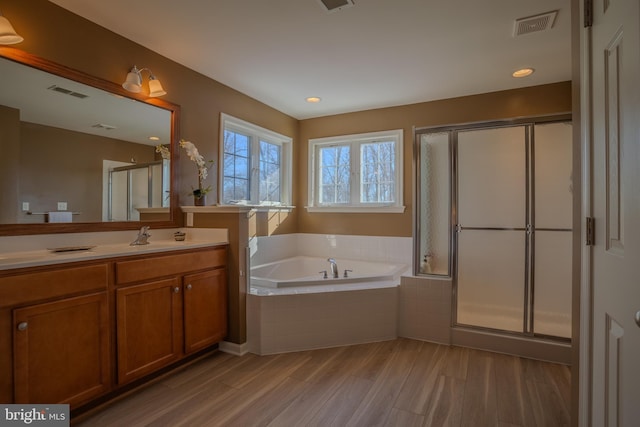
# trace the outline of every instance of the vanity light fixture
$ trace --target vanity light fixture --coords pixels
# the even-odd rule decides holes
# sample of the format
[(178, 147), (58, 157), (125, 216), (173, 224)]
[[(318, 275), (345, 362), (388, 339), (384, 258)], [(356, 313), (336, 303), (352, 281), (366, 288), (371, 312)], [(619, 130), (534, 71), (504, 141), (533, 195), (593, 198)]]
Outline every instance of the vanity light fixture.
[(150, 69), (146, 68), (138, 69), (135, 65), (128, 74), (125, 81), (121, 86), (129, 92), (138, 93), (142, 92), (142, 71), (147, 71), (149, 74), (149, 97), (157, 97), (166, 95), (166, 91), (164, 91), (160, 82), (153, 74)]
[(535, 70), (532, 68), (522, 68), (524, 69), (520, 69), (513, 72), (512, 75), (515, 78), (521, 78), (529, 76), (534, 73)]
[(8, 19), (0, 14), (0, 44), (7, 45), (19, 43), (25, 40), (21, 36), (17, 34)]

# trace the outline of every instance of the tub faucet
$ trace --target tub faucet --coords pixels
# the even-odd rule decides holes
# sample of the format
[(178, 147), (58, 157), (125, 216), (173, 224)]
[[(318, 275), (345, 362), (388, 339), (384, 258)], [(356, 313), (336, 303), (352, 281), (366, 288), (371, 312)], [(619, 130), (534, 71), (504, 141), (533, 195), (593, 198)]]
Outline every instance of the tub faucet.
[(136, 238), (130, 245), (132, 246), (149, 244), (148, 239), (148, 238), (152, 235), (148, 232), (150, 227), (148, 226), (143, 226), (140, 230), (137, 237)]
[(339, 276), (339, 272), (337, 264), (334, 258), (328, 258), (327, 260), (330, 264), (330, 268), (332, 277), (334, 278), (338, 278)]

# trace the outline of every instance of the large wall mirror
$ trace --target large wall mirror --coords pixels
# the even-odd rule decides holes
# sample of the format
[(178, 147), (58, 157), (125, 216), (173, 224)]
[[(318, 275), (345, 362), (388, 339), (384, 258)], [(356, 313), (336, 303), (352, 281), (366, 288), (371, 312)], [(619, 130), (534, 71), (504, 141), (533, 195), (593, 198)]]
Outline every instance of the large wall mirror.
[[(95, 78), (13, 48), (0, 47), (0, 235), (31, 234), (132, 229), (151, 222), (154, 227), (169, 227), (178, 225), (175, 173), (177, 132), (179, 107), (163, 100), (130, 94), (115, 83)], [(161, 143), (169, 149), (170, 156), (165, 158), (154, 148)]]

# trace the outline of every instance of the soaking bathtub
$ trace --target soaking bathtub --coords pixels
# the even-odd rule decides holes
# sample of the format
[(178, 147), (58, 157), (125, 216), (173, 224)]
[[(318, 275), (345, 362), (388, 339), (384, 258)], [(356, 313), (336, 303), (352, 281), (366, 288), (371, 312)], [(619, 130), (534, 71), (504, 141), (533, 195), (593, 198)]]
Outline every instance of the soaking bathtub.
[[(247, 297), (247, 326), (249, 351), (256, 354), (271, 354), (389, 340), (397, 338), (398, 290), (402, 274), (408, 273), (409, 266), (402, 263), (354, 260), (335, 258), (339, 271), (339, 278), (331, 277), (330, 265), (326, 258), (303, 256), (296, 256), (278, 261), (255, 266), (250, 269), (250, 291)], [(345, 278), (343, 270), (351, 270)], [(328, 277), (324, 279), (325, 269)]]
[(342, 259), (336, 259), (339, 274), (337, 278), (332, 277), (329, 261), (325, 258), (302, 256), (296, 256), (290, 258), (251, 267), (250, 272), (250, 293), (260, 295), (330, 292), (344, 290), (351, 290), (375, 287), (396, 286), (400, 283), (400, 276), (408, 271), (408, 265), (399, 263)]

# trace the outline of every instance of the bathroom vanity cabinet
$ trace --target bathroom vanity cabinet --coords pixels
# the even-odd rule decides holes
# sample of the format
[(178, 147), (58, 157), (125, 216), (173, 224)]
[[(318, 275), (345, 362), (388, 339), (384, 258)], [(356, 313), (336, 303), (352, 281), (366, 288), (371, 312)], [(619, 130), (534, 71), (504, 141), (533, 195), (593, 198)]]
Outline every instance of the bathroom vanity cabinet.
[[(188, 354), (220, 341), (226, 333), (226, 251), (218, 249), (189, 254), (180, 254), (116, 262), (116, 288), (118, 384), (123, 384), (145, 375), (178, 360)], [(190, 274), (196, 268), (203, 271)]]
[[(3, 328), (1, 351), (2, 379), (11, 380), (11, 365), (13, 365), (13, 402), (18, 403), (68, 403), (73, 406), (83, 403), (108, 391), (111, 385), (110, 374), (108, 300), (108, 263), (59, 268), (8, 276), (0, 278), (1, 315), (11, 320), (10, 330)], [(3, 385), (1, 402), (11, 402), (11, 390)], [(12, 381), (2, 381), (4, 385)]]
[(68, 403), (74, 409), (105, 395), (115, 395), (123, 384), (142, 378), (200, 351), (206, 351), (225, 337), (227, 329), (227, 299), (226, 244), (201, 248), (170, 251), (145, 255), (117, 256), (106, 259), (4, 270), (0, 271), (0, 403)]

